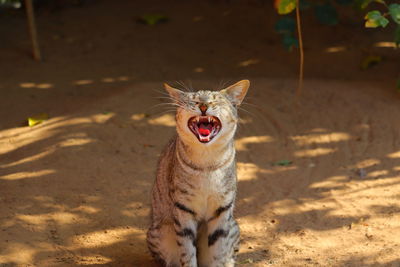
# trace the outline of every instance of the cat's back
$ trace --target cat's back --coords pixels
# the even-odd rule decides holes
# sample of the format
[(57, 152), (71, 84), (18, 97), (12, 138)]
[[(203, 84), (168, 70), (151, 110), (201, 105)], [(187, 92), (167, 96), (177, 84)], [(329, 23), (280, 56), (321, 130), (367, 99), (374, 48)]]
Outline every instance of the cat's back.
[(172, 171), (174, 167), (175, 163), (174, 157), (176, 149), (176, 141), (177, 137), (175, 135), (168, 143), (160, 155), (158, 163), (156, 178), (152, 190), (152, 216), (154, 221), (161, 221), (165, 218), (169, 216), (172, 202), (170, 198), (169, 189), (170, 182), (172, 178)]
[(159, 176), (170, 176), (171, 170), (172, 170), (175, 163), (175, 159), (174, 159), (176, 148), (177, 136), (175, 135), (170, 139), (168, 143), (164, 148), (159, 157), (157, 171), (157, 180)]

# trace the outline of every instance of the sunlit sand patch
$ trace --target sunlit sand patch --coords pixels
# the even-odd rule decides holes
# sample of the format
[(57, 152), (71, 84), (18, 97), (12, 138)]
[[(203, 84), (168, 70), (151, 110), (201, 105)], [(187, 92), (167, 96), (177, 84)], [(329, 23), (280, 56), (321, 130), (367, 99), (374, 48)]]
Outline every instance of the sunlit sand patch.
[(49, 138), (54, 135), (59, 131), (54, 130), (50, 131), (46, 131), (39, 134), (36, 134), (36, 132), (26, 132), (22, 130), (22, 131), (14, 136), (9, 136), (11, 137), (4, 136), (4, 138), (0, 139), (0, 154), (7, 153), (8, 153), (21, 147), (25, 146), (43, 139)]
[(389, 158), (400, 158), (400, 151), (396, 151), (398, 152), (391, 153), (386, 156)]
[(294, 152), (294, 155), (297, 157), (314, 157), (331, 154), (337, 151), (337, 149), (327, 148), (315, 148), (317, 149), (312, 149), (302, 150)]
[(41, 89), (46, 89), (53, 88), (54, 86), (53, 84), (49, 83), (40, 83), (42, 84), (38, 84), (37, 83), (36, 88)]
[(325, 49), (325, 52), (329, 53), (333, 53), (342, 52), (347, 50), (345, 46), (332, 46), (334, 47), (329, 47)]
[(382, 162), (378, 159), (372, 159), (374, 158), (370, 159), (363, 160), (359, 162), (354, 166), (352, 167), (357, 168), (366, 168), (374, 166), (379, 164)]
[(384, 176), (389, 174), (390, 173), (386, 170), (378, 170), (376, 171), (368, 172), (367, 175), (368, 178), (375, 178)]
[(357, 125), (356, 129), (357, 128), (360, 130), (370, 130), (371, 127), (372, 126), (366, 123), (362, 123), (358, 125)]
[(78, 85), (86, 85), (91, 84), (95, 81), (89, 79), (85, 79), (83, 80), (78, 80), (73, 82), (73, 84)]
[(274, 139), (270, 136), (249, 136), (251, 137), (246, 137), (238, 139), (235, 141), (235, 145), (237, 150), (242, 151), (247, 150), (247, 145), (250, 144), (263, 143), (272, 142)]
[(88, 138), (71, 138), (66, 140), (65, 140), (59, 143), (60, 148), (61, 147), (64, 147), (79, 146), (91, 143), (95, 140)]
[(299, 136), (294, 136), (290, 138), (298, 145), (301, 146), (312, 144), (320, 144), (338, 142), (350, 140), (351, 136), (350, 135), (346, 133), (336, 132), (337, 133), (319, 134), (314, 134)]
[(111, 112), (107, 112), (109, 113), (100, 113), (95, 115), (84, 117), (65, 118), (62, 121), (58, 120), (57, 122), (53, 123), (50, 125), (46, 125), (46, 128), (49, 129), (61, 127), (78, 125), (83, 124), (104, 123), (108, 121), (109, 119), (115, 115), (115, 113)]
[(101, 79), (101, 82), (108, 83), (109, 83), (115, 82), (115, 79), (110, 77), (108, 77)]
[(171, 114), (165, 114), (161, 116), (156, 118), (150, 119), (148, 121), (149, 124), (154, 125), (159, 125), (163, 126), (174, 127), (176, 126), (175, 117)]
[(115, 113), (113, 112), (108, 112), (106, 113), (98, 114), (91, 116), (92, 120), (97, 123), (104, 123), (108, 121), (108, 120), (114, 116), (115, 116)]
[[(398, 191), (396, 185), (400, 184), (400, 177), (385, 177), (380, 179), (350, 180), (347, 175), (334, 175), (309, 185), (311, 192), (320, 187), (325, 194), (316, 198), (314, 194), (304, 194), (270, 202), (263, 212), (259, 212), (255, 215), (248, 215), (240, 218), (240, 225), (245, 243), (252, 240), (246, 237), (257, 237), (258, 242), (262, 242), (259, 238), (266, 238), (270, 231), (274, 236), (276, 232), (274, 228), (279, 227), (279, 232), (273, 246), (267, 248), (273, 253), (283, 249), (285, 253), (280, 259), (287, 262), (281, 266), (296, 265), (287, 263), (288, 259), (291, 263), (298, 262), (305, 262), (304, 257), (309, 257), (315, 265), (320, 265), (330, 259), (314, 257), (316, 248), (323, 255), (327, 255), (334, 250), (337, 258), (335, 266), (342, 266), (341, 261), (345, 262), (344, 257), (339, 255), (361, 255), (365, 256), (370, 252), (382, 251), (382, 242), (389, 248), (399, 244), (400, 239), (396, 238), (400, 223), (398, 208)], [(393, 262), (394, 253), (390, 252), (387, 258), (379, 252), (373, 260), (368, 260), (371, 264), (379, 262), (389, 265)], [(375, 159), (369, 159), (358, 163), (363, 166), (372, 166), (379, 162)], [(384, 170), (371, 172), (371, 175), (382, 175)], [(265, 222), (267, 216), (274, 219), (274, 224)], [(254, 200), (246, 199), (245, 203), (249, 205)], [(348, 248), (343, 246), (343, 242), (351, 244)], [(264, 220), (264, 225), (257, 225), (260, 221)], [(264, 237), (260, 234), (265, 226)], [(257, 224), (254, 231), (252, 228), (253, 224)], [(377, 246), (373, 244), (377, 241)]]
[(238, 66), (241, 67), (247, 67), (251, 65), (257, 64), (261, 61), (258, 59), (247, 59), (249, 60), (242, 61), (238, 63)]
[(197, 73), (201, 73), (204, 72), (204, 68), (198, 67), (193, 70), (193, 71)]
[(117, 80), (120, 81), (129, 81), (130, 79), (130, 77), (128, 76), (121, 76), (117, 77)]
[(89, 265), (91, 266), (101, 264), (106, 264), (112, 262), (113, 260), (109, 258), (99, 254), (99, 255), (81, 256), (80, 255), (78, 260), (75, 260), (75, 263), (79, 265)]
[(274, 208), (274, 212), (279, 215), (283, 215), (292, 213), (293, 212), (293, 208), (295, 208), (298, 204), (295, 200), (291, 199), (284, 199), (276, 201), (273, 204)]
[(134, 202), (127, 204), (123, 210), (121, 210), (121, 213), (126, 216), (131, 217), (136, 217), (141, 216), (145, 217), (149, 214), (148, 212), (150, 211), (148, 206), (143, 204), (142, 202)]
[(144, 113), (141, 113), (137, 114), (133, 114), (131, 117), (131, 119), (135, 121), (139, 121), (142, 120), (148, 116), (148, 115)]
[(100, 201), (102, 198), (97, 196), (87, 196), (84, 198), (86, 202), (92, 203)]
[(310, 186), (310, 188), (332, 188), (336, 187), (344, 182), (348, 180), (349, 179), (345, 176), (333, 176), (319, 182), (313, 183)]
[(0, 176), (0, 179), (5, 180), (17, 180), (22, 179), (33, 178), (47, 175), (55, 173), (55, 170), (51, 169), (48, 169), (44, 170), (28, 172), (19, 172), (6, 175), (2, 176)]
[(24, 158), (20, 160), (15, 161), (11, 163), (7, 164), (0, 165), (0, 167), (6, 168), (4, 167), (10, 167), (26, 163), (35, 161), (45, 157), (53, 153), (54, 151), (54, 149), (49, 149), (49, 150), (41, 152), (35, 155)]
[[(12, 143), (14, 140), (19, 142), (20, 144), (22, 139), (23, 141), (28, 140), (33, 142), (39, 139), (48, 138), (50, 135), (44, 135), (44, 132), (49, 133), (58, 133), (56, 132), (51, 132), (48, 130), (53, 130), (59, 127), (71, 126), (76, 125), (90, 123), (92, 123), (95, 118), (96, 119), (95, 115), (91, 117), (82, 117), (70, 118), (61, 116), (52, 118), (44, 122), (33, 127), (28, 127), (28, 126), (16, 128), (8, 129), (0, 131), (0, 154), (3, 150), (2, 143)], [(99, 116), (108, 118), (114, 114), (112, 113), (106, 115), (102, 114), (98, 114)], [(29, 142), (25, 143), (22, 143), (22, 146), (31, 143)], [(40, 135), (37, 133), (40, 132)]]
[(116, 243), (126, 240), (129, 235), (135, 235), (140, 237), (144, 239), (145, 237), (145, 233), (143, 230), (130, 227), (131, 228), (124, 228), (120, 228), (108, 229), (101, 231), (97, 231), (90, 233), (82, 235), (78, 235), (73, 239), (74, 243), (81, 243), (82, 247), (89, 248), (102, 247), (109, 246)]
[(44, 230), (47, 224), (50, 220), (54, 221), (60, 225), (73, 224), (79, 223), (84, 224), (88, 223), (88, 220), (76, 214), (68, 212), (53, 212), (53, 213), (34, 215), (18, 214), (15, 216), (17, 219), (29, 224), (33, 225), (39, 229)]
[(329, 132), (328, 129), (322, 128), (314, 128), (309, 131), (312, 133), (316, 133)]
[(80, 206), (72, 210), (73, 212), (77, 211), (89, 214), (94, 214), (99, 212), (102, 211), (98, 208), (93, 207), (88, 205), (80, 205)]
[(50, 83), (39, 83), (27, 82), (25, 83), (21, 83), (19, 84), (21, 88), (31, 88), (46, 89), (53, 88), (54, 86), (54, 84)]
[(55, 200), (51, 197), (47, 196), (36, 196), (32, 197), (35, 201), (44, 202), (52, 202)]
[(396, 48), (396, 46), (395, 42), (378, 42), (374, 44), (375, 47), (390, 48)]
[(392, 168), (394, 171), (400, 171), (400, 166), (396, 166)]
[(239, 162), (237, 163), (238, 179), (239, 181), (243, 181), (255, 179), (257, 178), (257, 174), (260, 173), (274, 173), (274, 171), (272, 171), (260, 168), (256, 165), (252, 163), (247, 163)]
[(21, 88), (33, 88), (37, 85), (35, 83), (31, 82), (23, 82), (25, 83), (21, 83), (19, 84)]
[[(400, 184), (400, 176), (389, 176), (391, 177), (386, 177), (379, 179), (369, 179), (362, 182), (362, 185), (364, 186), (363, 190), (365, 191), (370, 190), (374, 191), (375, 187), (386, 187), (388, 188), (388, 192), (392, 190), (392, 185)], [(357, 181), (354, 182), (358, 185), (360, 183)], [(353, 191), (356, 192), (356, 191), (357, 190)]]
[(248, 215), (250, 216), (242, 217), (239, 219), (237, 219), (240, 225), (240, 229), (242, 234), (246, 232), (248, 232), (254, 235), (254, 232), (264, 232), (265, 234), (265, 225), (260, 218), (257, 217), (257, 215)]
[(7, 263), (11, 262), (20, 266), (33, 266), (29, 263), (33, 262), (34, 257), (37, 251), (37, 249), (35, 249), (30, 246), (24, 244), (13, 242), (14, 243), (9, 243), (6, 250), (1, 252), (0, 257), (0, 265), (1, 267), (4, 262), (5, 266), (16, 266), (14, 265), (8, 265)]

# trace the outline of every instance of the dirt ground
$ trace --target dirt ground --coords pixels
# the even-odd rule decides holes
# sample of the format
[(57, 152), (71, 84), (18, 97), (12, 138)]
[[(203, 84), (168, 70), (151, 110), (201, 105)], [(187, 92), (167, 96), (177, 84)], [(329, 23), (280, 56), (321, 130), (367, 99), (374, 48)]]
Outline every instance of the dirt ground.
[[(252, 83), (247, 100), (241, 112), (242, 121), (236, 139), (239, 181), (236, 214), (243, 234), (237, 263), (241, 266), (400, 266), (400, 97), (394, 87), (400, 68), (400, 52), (390, 48), (390, 30), (367, 30), (362, 28), (362, 16), (352, 17), (354, 13), (339, 13), (343, 22), (340, 26), (326, 27), (316, 22), (309, 11), (305, 12), (304, 30), (306, 61), (304, 90), (298, 104), (294, 103), (299, 53), (285, 51), (273, 29), (277, 16), (268, 1), (93, 1), (77, 6), (68, 1), (59, 1), (60, 5), (43, 5), (37, 9), (37, 22), (44, 62), (31, 61), (24, 15), (18, 12), (0, 12), (0, 116), (0, 266), (153, 266), (144, 238), (148, 220), (151, 187), (158, 155), (174, 132), (174, 115), (157, 104), (163, 103), (162, 82), (182, 80), (198, 89), (220, 89), (222, 84), (248, 78)], [(168, 23), (152, 26), (137, 24), (136, 17), (148, 13), (160, 13), (169, 16)], [(49, 113), (50, 119), (34, 127), (26, 127), (26, 117), (43, 112)], [(360, 70), (360, 62), (368, 55), (381, 55), (384, 61), (366, 70)], [(279, 165), (284, 159), (292, 163)]]

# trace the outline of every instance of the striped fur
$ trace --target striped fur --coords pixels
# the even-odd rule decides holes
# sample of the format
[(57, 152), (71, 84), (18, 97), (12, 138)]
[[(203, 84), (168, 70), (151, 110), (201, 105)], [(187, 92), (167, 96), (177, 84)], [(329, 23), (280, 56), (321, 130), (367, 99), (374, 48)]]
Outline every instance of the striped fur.
[[(148, 248), (154, 257), (162, 266), (201, 267), (227, 267), (234, 266), (234, 258), (239, 246), (239, 228), (233, 216), (237, 185), (234, 142), (233, 138), (236, 130), (238, 118), (237, 113), (237, 107), (243, 99), (249, 86), (249, 81), (243, 80), (221, 91), (201, 91), (188, 93), (180, 91), (166, 85), (167, 90), (177, 106), (176, 120), (177, 124), (177, 134), (169, 143), (162, 154), (158, 165), (157, 176), (152, 191), (152, 204), (151, 225), (147, 233)], [(222, 127), (218, 134), (207, 143), (202, 143), (188, 127), (188, 121), (194, 116), (216, 116), (220, 120)], [(207, 110), (202, 109), (201, 105), (207, 105)]]

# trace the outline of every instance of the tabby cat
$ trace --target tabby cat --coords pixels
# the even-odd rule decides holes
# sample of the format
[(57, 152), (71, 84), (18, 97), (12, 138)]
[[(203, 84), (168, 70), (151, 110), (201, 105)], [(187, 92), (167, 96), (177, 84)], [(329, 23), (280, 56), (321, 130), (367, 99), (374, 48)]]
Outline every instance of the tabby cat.
[(176, 128), (177, 134), (169, 143), (160, 158), (156, 179), (152, 192), (152, 202), (151, 225), (147, 233), (147, 239), (148, 247), (154, 258), (164, 266), (201, 267), (230, 267), (236, 265), (234, 260), (239, 244), (239, 227), (233, 216), (237, 185), (234, 138), (238, 120), (237, 108), (241, 103), (246, 94), (250, 84), (249, 80), (242, 80), (220, 91), (210, 91), (184, 92), (165, 84), (166, 89), (177, 107), (176, 116)]

